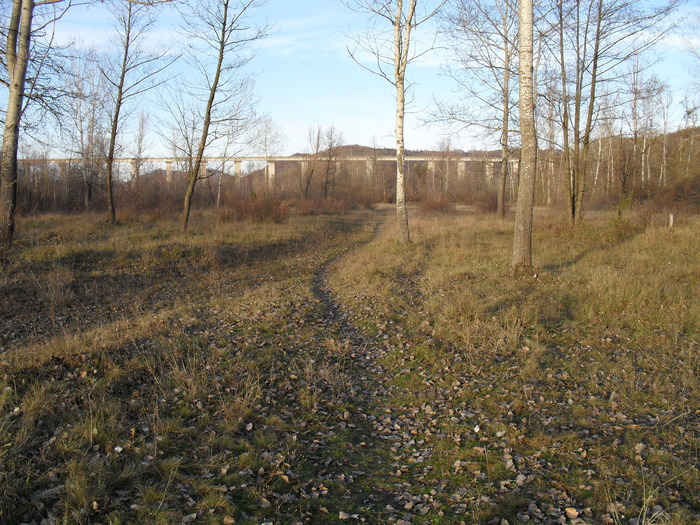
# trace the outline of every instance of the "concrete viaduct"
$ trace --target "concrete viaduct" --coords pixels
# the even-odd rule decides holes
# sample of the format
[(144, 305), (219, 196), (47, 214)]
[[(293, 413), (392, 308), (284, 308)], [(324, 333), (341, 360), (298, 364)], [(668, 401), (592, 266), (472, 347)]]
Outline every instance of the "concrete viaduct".
[[(268, 180), (273, 181), (275, 177), (275, 167), (277, 162), (299, 162), (303, 171), (313, 159), (308, 156), (299, 155), (295, 156), (267, 156), (215, 157), (204, 157), (201, 168), (202, 173), (206, 173), (207, 169), (215, 167), (223, 172), (226, 166), (234, 165), (234, 175), (240, 178), (242, 174), (242, 163), (247, 162), (265, 163)], [(448, 160), (457, 164), (457, 172), (459, 177), (464, 176), (467, 162), (481, 163), (485, 164), (486, 172), (489, 178), (493, 176), (494, 164), (501, 162), (499, 158), (480, 156), (448, 155), (441, 157), (437, 153), (430, 156), (405, 156), (405, 162), (408, 168), (412, 163), (425, 163), (434, 175), (437, 163)], [(175, 164), (188, 162), (189, 158), (161, 157), (146, 157), (144, 158), (115, 158), (113, 163), (123, 165), (130, 165), (132, 176), (136, 173), (140, 166), (144, 164), (159, 164), (164, 165), (166, 176), (170, 178)], [(396, 156), (338, 156), (333, 160), (338, 164), (345, 162), (366, 162), (367, 172), (371, 174), (378, 162), (396, 162)], [(20, 159), (19, 164), (25, 166), (54, 164), (60, 167), (81, 165), (80, 159)], [(518, 159), (512, 159), (508, 161), (514, 171), (518, 169)], [(326, 159), (316, 157), (317, 161)]]

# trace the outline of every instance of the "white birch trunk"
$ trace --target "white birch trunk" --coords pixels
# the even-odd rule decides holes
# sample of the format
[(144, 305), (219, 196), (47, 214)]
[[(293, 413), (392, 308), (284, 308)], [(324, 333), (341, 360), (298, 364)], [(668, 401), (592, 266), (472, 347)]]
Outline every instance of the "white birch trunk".
[(31, 29), (34, 6), (34, 0), (13, 0), (6, 40), (5, 57), (8, 74), (8, 97), (0, 161), (0, 243), (8, 245), (12, 242), (15, 228), (15, 216), (17, 197), (17, 161), (20, 124), (29, 56)]
[(514, 233), (513, 268), (530, 268), (532, 264), (532, 239), (533, 217), (537, 159), (537, 148), (535, 130), (534, 100), (533, 43), (533, 0), (520, 0), (519, 14), (520, 32), (520, 62), (519, 66), (520, 76), (520, 97), (519, 101), (520, 111), (521, 139), (520, 179), (516, 212)]
[(414, 19), (417, 0), (410, 0), (407, 17), (403, 21), (403, 0), (397, 0), (397, 5), (394, 23), (394, 73), (396, 89), (396, 155), (397, 169), (396, 192), (397, 215), (400, 243), (410, 243), (410, 234), (405, 196), (404, 130), (405, 102), (405, 72), (409, 57), (409, 49), (412, 24)]

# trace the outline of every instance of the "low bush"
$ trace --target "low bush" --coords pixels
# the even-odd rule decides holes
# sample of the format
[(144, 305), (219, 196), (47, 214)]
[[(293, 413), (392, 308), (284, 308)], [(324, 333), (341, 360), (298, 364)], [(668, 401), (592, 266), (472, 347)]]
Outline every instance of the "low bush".
[(481, 213), (496, 213), (498, 206), (498, 198), (496, 192), (480, 192), (474, 195), (473, 200), (472, 200), (474, 204)]
[(695, 176), (679, 181), (674, 185), (663, 190), (655, 199), (658, 204), (672, 210), (684, 210), (692, 212), (696, 212), (700, 210), (700, 176)]
[(285, 201), (280, 197), (271, 193), (253, 193), (248, 199), (236, 201), (233, 205), (231, 211), (236, 218), (256, 222), (269, 222), (280, 223), (285, 221), (289, 214), (289, 209)]
[(372, 203), (371, 199), (362, 195), (344, 195), (344, 196), (321, 198), (305, 198), (297, 200), (294, 205), (298, 214), (305, 216), (319, 214), (339, 214), (360, 209), (366, 209), (370, 208)]
[(434, 195), (427, 198), (420, 202), (419, 208), (421, 213), (426, 215), (435, 214), (447, 214), (454, 213), (456, 210), (455, 204), (443, 195)]

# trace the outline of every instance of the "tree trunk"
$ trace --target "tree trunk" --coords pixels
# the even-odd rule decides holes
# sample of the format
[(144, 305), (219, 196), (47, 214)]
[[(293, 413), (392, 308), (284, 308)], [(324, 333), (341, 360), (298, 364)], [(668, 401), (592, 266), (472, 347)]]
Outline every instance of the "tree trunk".
[(195, 174), (193, 177), (191, 172), (188, 178), (188, 185), (185, 193), (183, 205), (183, 210), (181, 218), (181, 230), (186, 232), (190, 213), (191, 209), (191, 203), (195, 188), (196, 183), (198, 178), (198, 173), (191, 168), (191, 169)]
[(404, 244), (410, 242), (410, 233), (405, 195), (404, 129), (405, 103), (405, 73), (409, 58), (410, 36), (416, 8), (416, 0), (410, 0), (407, 16), (402, 27), (403, 4), (402, 0), (397, 0), (396, 17), (394, 21), (394, 73), (396, 89), (396, 152), (397, 166), (396, 195), (397, 215), (399, 234), (399, 242)]
[(664, 187), (666, 184), (666, 177), (668, 157), (667, 151), (668, 149), (668, 135), (667, 130), (665, 125), (664, 130), (662, 150), (662, 158), (660, 170), (659, 181), (659, 187)]
[[(509, 170), (508, 165), (509, 150), (510, 96), (510, 48), (508, 38), (504, 38), (504, 66), (502, 96), (502, 105), (501, 166), (500, 183), (497, 200), (497, 215), (501, 218), (505, 218), (506, 210), (505, 200), (506, 192), (506, 183)], [(507, 26), (508, 18), (504, 16), (504, 27), (503, 34), (508, 35)], [(506, 6), (510, 11), (510, 6)]]
[(562, 79), (562, 90), (561, 94), (562, 100), (562, 139), (563, 143), (561, 169), (564, 173), (564, 179), (567, 189), (568, 213), (571, 224), (575, 223), (576, 206), (575, 183), (575, 174), (572, 165), (569, 132), (570, 118), (568, 100), (568, 76), (566, 68), (565, 53), (564, 25), (565, 21), (563, 7), (563, 2), (559, 1), (557, 5), (558, 11), (559, 62)]
[(212, 113), (220, 79), (225, 56), (226, 44), (226, 29), (229, 22), (229, 2), (224, 0), (223, 7), (223, 13), (221, 16), (221, 33), (219, 38), (219, 42), (217, 64), (214, 77), (211, 84), (203, 121), (203, 126), (198, 148), (194, 162), (190, 164), (190, 171), (188, 175), (188, 184), (183, 203), (183, 208), (180, 225), (182, 230), (186, 232), (191, 209), (191, 203), (197, 180), (198, 180), (207, 143), (212, 117)]
[(121, 108), (124, 100), (124, 89), (130, 52), (132, 21), (132, 6), (129, 4), (125, 26), (124, 45), (119, 80), (118, 80), (114, 111), (112, 117), (109, 145), (106, 163), (106, 179), (108, 220), (110, 224), (116, 224), (116, 216), (113, 192), (113, 167)]
[(116, 145), (116, 140), (118, 129), (118, 121), (122, 103), (122, 84), (120, 84), (118, 96), (112, 120), (111, 126), (109, 147), (106, 162), (106, 171), (105, 175), (106, 181), (107, 205), (108, 222), (111, 224), (116, 224), (116, 215), (113, 192), (113, 168)]
[(537, 148), (535, 129), (534, 107), (533, 64), (533, 5), (532, 0), (520, 0), (519, 18), (520, 28), (520, 62), (519, 66), (520, 76), (520, 98), (519, 103), (520, 109), (521, 143), (520, 178), (514, 232), (513, 269), (530, 268), (532, 264), (532, 238), (535, 186), (536, 182)]
[(396, 194), (397, 216), (399, 232), (399, 243), (410, 243), (410, 234), (405, 196), (405, 172), (404, 149), (404, 86), (403, 79), (397, 83), (396, 136), (396, 142), (397, 146), (396, 153), (397, 170), (396, 189)]
[(595, 195), (597, 191), (598, 179), (599, 179), (600, 169), (602, 161), (602, 138), (598, 138), (598, 151), (596, 161), (596, 165), (593, 183), (592, 193)]
[[(505, 204), (506, 186), (509, 169), (508, 159), (509, 155), (507, 144), (507, 138), (505, 138), (502, 145), (501, 158), (501, 165), (499, 185), (497, 200), (497, 215), (501, 218), (505, 218), (506, 210)], [(504, 136), (508, 133), (504, 131)]]
[(31, 27), (35, 0), (13, 0), (9, 26), (7, 31), (6, 62), (8, 73), (8, 98), (0, 162), (0, 243), (9, 245), (14, 238), (17, 195), (17, 177), (18, 165), (17, 161), (20, 123), (21, 118), (30, 45)]

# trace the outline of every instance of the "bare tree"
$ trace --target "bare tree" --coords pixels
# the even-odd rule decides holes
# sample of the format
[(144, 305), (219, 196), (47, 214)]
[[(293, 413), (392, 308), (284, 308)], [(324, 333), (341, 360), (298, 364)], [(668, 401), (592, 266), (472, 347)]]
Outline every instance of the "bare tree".
[(545, 8), (549, 14), (548, 38), (546, 42), (549, 58), (556, 63), (560, 81), (562, 146), (563, 168), (568, 184), (569, 219), (574, 224), (582, 219), (583, 204), (586, 191), (586, 179), (592, 135), (601, 109), (598, 93), (605, 84), (618, 84), (625, 75), (624, 66), (628, 60), (651, 48), (660, 40), (667, 30), (669, 16), (679, 4), (680, 0), (670, 0), (666, 3), (652, 6), (630, 0), (554, 0)]
[(156, 76), (173, 63), (173, 59), (163, 61), (168, 51), (148, 52), (143, 48), (142, 42), (148, 31), (155, 21), (155, 14), (150, 6), (127, 3), (111, 4), (116, 36), (113, 43), (119, 54), (114, 56), (114, 60), (107, 60), (105, 65), (100, 67), (100, 71), (110, 86), (112, 102), (109, 142), (106, 159), (105, 175), (108, 221), (112, 224), (116, 222), (116, 217), (113, 192), (113, 167), (118, 133), (124, 117), (123, 106), (131, 99), (144, 93), (160, 84)]
[(514, 269), (532, 267), (532, 242), (533, 214), (537, 165), (537, 142), (535, 126), (535, 115), (533, 51), (533, 0), (520, 0), (519, 13), (519, 53), (520, 57), (519, 70), (519, 93), (521, 140), (520, 181), (517, 201), (514, 234), (514, 245), (512, 265)]
[[(452, 175), (451, 166), (454, 160), (454, 145), (450, 136), (444, 136), (440, 138), (435, 146), (437, 152), (437, 164), (431, 171), (430, 191), (434, 194), (439, 192), (445, 195), (452, 191)], [(436, 180), (436, 171), (440, 174), (441, 178), (438, 184)]]
[[(399, 231), (399, 243), (410, 243), (410, 235), (405, 194), (404, 128), (407, 86), (406, 81), (406, 72), (408, 64), (414, 61), (428, 51), (416, 52), (411, 51), (412, 32), (420, 26), (434, 17), (446, 1), (441, 1), (431, 7), (418, 12), (418, 0), (343, 0), (349, 8), (370, 16), (371, 21), (364, 34), (353, 36), (355, 48), (347, 50), (358, 65), (388, 81), (395, 89), (396, 111), (396, 159), (397, 165), (396, 192), (397, 215)], [(365, 66), (358, 52), (368, 53), (375, 61), (374, 66)]]
[(320, 159), (323, 141), (323, 132), (320, 124), (315, 127), (312, 126), (308, 128), (307, 139), (307, 143), (309, 150), (305, 156), (304, 160), (301, 164), (300, 178), (299, 180), (301, 193), (303, 194), (304, 198), (308, 198), (311, 183)]
[(252, 12), (265, 2), (258, 0), (203, 0), (191, 2), (180, 7), (185, 24), (183, 28), (183, 35), (187, 43), (187, 60), (193, 72), (167, 97), (166, 103), (171, 113), (172, 136), (163, 138), (169, 139), (174, 150), (188, 159), (187, 188), (184, 196), (181, 224), (183, 232), (187, 227), (196, 183), (202, 176), (206, 176), (203, 161), (205, 152), (230, 136), (231, 123), (235, 121), (246, 121), (254, 116), (253, 78), (245, 74), (245, 66), (252, 60), (251, 44), (263, 38), (269, 31), (268, 26), (256, 26), (251, 22)]
[(327, 198), (331, 189), (335, 186), (338, 173), (338, 149), (344, 145), (344, 139), (342, 133), (337, 130), (332, 123), (326, 130), (323, 135), (324, 165), (324, 171), (323, 192), (324, 198)]
[(628, 126), (630, 130), (629, 140), (632, 150), (632, 157), (633, 175), (637, 177), (641, 183), (649, 188), (651, 181), (650, 152), (654, 142), (658, 139), (661, 133), (658, 129), (657, 124), (661, 118), (662, 126), (668, 126), (664, 122), (664, 111), (668, 111), (663, 105), (662, 100), (666, 86), (655, 74), (647, 77), (643, 74), (647, 69), (638, 57), (634, 57), (630, 65), (630, 72), (627, 79), (629, 92)]
[(107, 108), (107, 94), (108, 90), (106, 80), (100, 73), (97, 65), (99, 61), (97, 49), (92, 48), (78, 55), (73, 62), (73, 70), (69, 88), (71, 95), (68, 100), (68, 125), (63, 127), (68, 136), (67, 144), (71, 158), (76, 158), (83, 188), (82, 197), (84, 210), (92, 209), (94, 197), (103, 173), (103, 162), (107, 149), (109, 130), (109, 120)]
[(515, 0), (454, 0), (452, 10), (444, 17), (446, 33), (455, 52), (456, 59), (453, 66), (447, 68), (447, 72), (469, 99), (467, 103), (447, 104), (438, 101), (434, 109), (434, 120), (462, 128), (479, 127), (489, 135), (498, 134), (501, 146), (501, 168), (497, 212), (500, 217), (505, 217), (505, 194), (509, 159), (512, 147), (511, 135), (515, 130), (514, 122), (516, 118), (514, 97), (517, 77), (517, 47), (518, 43), (517, 4)]
[(668, 138), (670, 119), (670, 115), (673, 99), (673, 94), (668, 83), (662, 82), (660, 86), (660, 93), (659, 108), (662, 124), (662, 156), (659, 169), (659, 176), (658, 183), (659, 187), (665, 186), (667, 181), (668, 165)]
[[(286, 138), (283, 130), (274, 122), (270, 116), (266, 115), (259, 119), (253, 131), (252, 141), (255, 149), (264, 155), (267, 162), (268, 157), (278, 155), (286, 142)], [(265, 172), (265, 179), (268, 189), (274, 189), (274, 181), (270, 181), (270, 175), (268, 172), (268, 166), (266, 161)]]
[[(7, 101), (0, 164), (0, 243), (8, 245), (12, 242), (15, 229), (15, 217), (17, 198), (17, 158), (20, 128), (24, 107), (25, 97), (33, 95), (32, 85), (28, 91), (26, 83), (29, 63), (34, 63), (38, 72), (50, 52), (50, 45), (42, 56), (32, 55), (32, 34), (37, 28), (33, 27), (36, 6), (59, 6), (63, 10), (54, 13), (49, 22), (61, 17), (63, 12), (71, 6), (71, 0), (11, 0), (10, 13), (6, 26), (3, 30), (6, 37), (4, 52), (4, 65), (7, 70), (8, 97)], [(148, 4), (166, 2), (171, 0), (124, 0), (131, 3)]]
[(132, 190), (137, 191), (138, 189), (141, 170), (142, 160), (149, 145), (147, 141), (148, 133), (149, 116), (147, 112), (143, 111), (139, 114), (137, 129), (134, 137), (133, 150), (134, 163), (132, 171), (132, 176), (130, 181)]
[(684, 98), (681, 102), (684, 111), (683, 116), (683, 122), (685, 131), (682, 144), (686, 149), (687, 154), (685, 160), (685, 166), (682, 177), (686, 179), (689, 177), (692, 160), (692, 156), (694, 152), (694, 144), (698, 135), (697, 131), (698, 119), (700, 112), (700, 100), (697, 94), (689, 91), (685, 94)]

